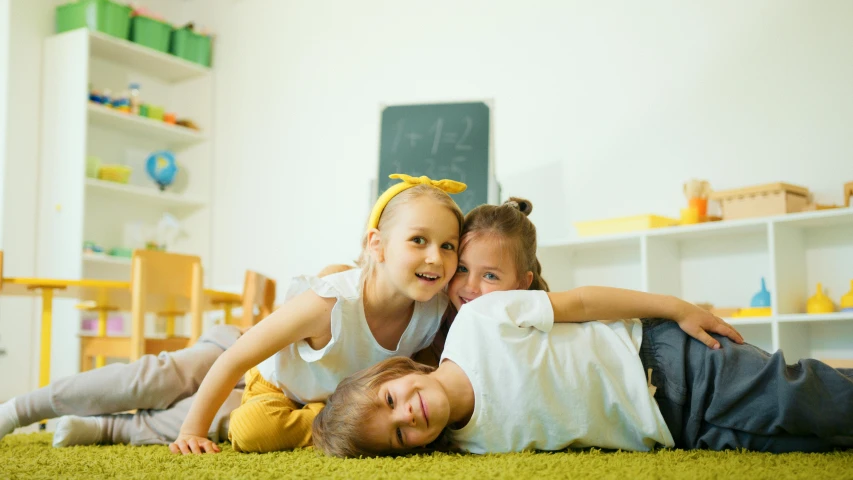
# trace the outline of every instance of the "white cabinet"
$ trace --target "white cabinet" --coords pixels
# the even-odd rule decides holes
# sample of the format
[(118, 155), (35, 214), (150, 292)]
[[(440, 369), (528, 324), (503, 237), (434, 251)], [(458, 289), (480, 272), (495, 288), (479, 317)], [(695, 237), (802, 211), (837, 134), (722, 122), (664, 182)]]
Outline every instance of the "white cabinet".
[[(126, 242), (127, 225), (136, 223), (153, 227), (166, 211), (180, 220), (183, 232), (173, 245), (167, 245), (170, 251), (198, 255), (202, 258), (206, 279), (210, 279), (212, 172), (212, 69), (123, 40), (82, 29), (51, 36), (45, 40), (41, 107), (42, 115), (36, 275), (40, 277), (71, 278), (130, 279), (130, 261), (120, 258), (83, 254), (83, 241), (93, 241), (108, 250), (113, 247), (134, 247)], [(130, 83), (140, 83), (142, 102), (165, 107), (167, 112), (176, 112), (178, 118), (189, 118), (201, 128), (195, 130), (113, 110), (88, 101), (89, 88), (109, 89), (114, 93), (127, 89)], [(79, 316), (72, 302), (57, 299), (54, 307), (53, 358), (53, 378), (77, 371)], [(172, 149), (181, 170), (174, 185), (161, 192), (145, 172), (145, 160), (151, 152)], [(133, 169), (129, 184), (121, 184), (85, 177), (87, 155), (99, 157), (104, 164), (125, 164)]]
[(603, 285), (674, 295), (695, 303), (711, 303), (719, 307), (748, 307), (752, 296), (760, 290), (762, 276), (770, 292), (773, 315), (768, 317), (743, 317), (726, 319), (743, 333), (747, 341), (771, 352), (781, 348), (790, 364), (801, 358), (853, 359), (853, 312), (839, 312), (828, 314), (806, 314), (806, 302), (815, 292), (817, 283), (821, 283), (837, 309), (841, 296), (848, 293), (853, 275), (853, 207), (771, 217), (709, 223), (539, 245), (539, 258), (543, 267), (543, 276), (553, 291), (585, 285)]

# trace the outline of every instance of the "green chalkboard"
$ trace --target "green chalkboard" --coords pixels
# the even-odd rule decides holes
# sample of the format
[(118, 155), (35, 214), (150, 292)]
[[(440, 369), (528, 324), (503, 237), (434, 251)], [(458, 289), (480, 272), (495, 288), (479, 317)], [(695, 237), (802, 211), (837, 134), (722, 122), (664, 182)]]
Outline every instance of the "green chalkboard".
[(467, 191), (452, 196), (465, 214), (478, 205), (490, 202), (490, 115), (489, 106), (482, 102), (455, 103), (387, 106), (382, 112), (379, 171), (377, 197), (391, 185), (400, 182), (388, 178), (391, 173), (402, 173), (413, 176), (425, 175), (435, 180), (447, 178), (467, 183)]

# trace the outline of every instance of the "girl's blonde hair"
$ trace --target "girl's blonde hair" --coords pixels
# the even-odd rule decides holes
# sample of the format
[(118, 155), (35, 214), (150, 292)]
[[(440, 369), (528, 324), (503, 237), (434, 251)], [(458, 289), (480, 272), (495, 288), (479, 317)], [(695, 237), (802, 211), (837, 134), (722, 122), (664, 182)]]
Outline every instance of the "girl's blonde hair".
[(548, 283), (541, 277), (541, 266), (536, 255), (537, 240), (535, 227), (528, 217), (533, 208), (532, 203), (528, 200), (516, 197), (512, 197), (500, 206), (490, 205), (481, 205), (473, 209), (466, 215), (460, 243), (460, 251), (465, 248), (466, 244), (476, 238), (491, 236), (495, 237), (502, 241), (507, 240), (513, 253), (519, 279), (523, 279), (528, 271), (533, 273), (533, 280), (527, 290), (540, 290), (549, 291)]
[[(392, 453), (387, 450), (377, 450), (364, 442), (363, 431), (372, 418), (377, 406), (377, 397), (380, 386), (386, 382), (414, 373), (427, 374), (435, 370), (433, 367), (418, 363), (406, 357), (392, 357), (344, 379), (329, 398), (325, 406), (312, 423), (313, 446), (327, 455), (346, 458), (363, 456), (370, 457)], [(424, 452), (439, 450), (449, 450), (449, 433), (446, 429), (435, 442), (417, 451)], [(392, 452), (403, 455), (409, 452)]]
[[(428, 185), (418, 185), (401, 192), (389, 201), (383, 210), (376, 228), (381, 231), (390, 227), (397, 220), (399, 207), (413, 200), (420, 198), (430, 198), (447, 208), (456, 216), (460, 233), (463, 225), (464, 216), (460, 208), (448, 194), (438, 188)], [(362, 241), (362, 250), (356, 264), (362, 268), (361, 280), (370, 279), (375, 271), (375, 262), (368, 248), (368, 234), (366, 231)]]

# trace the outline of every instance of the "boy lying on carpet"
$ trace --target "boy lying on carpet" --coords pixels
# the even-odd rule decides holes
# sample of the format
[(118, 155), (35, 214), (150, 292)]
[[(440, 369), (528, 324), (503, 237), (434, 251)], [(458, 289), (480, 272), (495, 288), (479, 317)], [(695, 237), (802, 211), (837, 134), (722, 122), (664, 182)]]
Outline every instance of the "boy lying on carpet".
[[(541, 291), (500, 291), (524, 287), (532, 276), (531, 267), (519, 271), (517, 265), (535, 265), (535, 238), (520, 248), (498, 230), (490, 235), (463, 236), (458, 272), (449, 285), (449, 297), (459, 312), (448, 333), (438, 369), (403, 358), (392, 358), (344, 379), (314, 422), (314, 446), (328, 454), (343, 457), (380, 455), (448, 448), (477, 453), (593, 447), (647, 451), (658, 445), (690, 449), (744, 448), (774, 452), (827, 450), (850, 446), (853, 439), (853, 370), (837, 370), (813, 359), (787, 366), (780, 351), (772, 355), (745, 343), (734, 329), (702, 309), (674, 298), (624, 290), (592, 287), (557, 293)], [(672, 318), (571, 323), (590, 318), (617, 319), (639, 315)], [(703, 329), (731, 337), (709, 336)]]

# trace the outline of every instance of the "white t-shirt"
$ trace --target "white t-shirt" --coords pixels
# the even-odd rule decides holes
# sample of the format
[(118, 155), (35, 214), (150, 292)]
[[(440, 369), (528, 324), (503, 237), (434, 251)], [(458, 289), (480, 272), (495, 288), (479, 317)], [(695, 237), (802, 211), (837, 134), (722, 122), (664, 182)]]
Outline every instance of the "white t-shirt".
[(639, 355), (643, 327), (638, 320), (554, 324), (554, 314), (548, 295), (542, 291), (506, 291), (487, 294), (463, 306), (451, 326), (442, 357), (458, 364), (469, 378), (474, 389), (475, 403), (472, 418), (463, 428), (451, 431), (454, 442), (461, 448), (472, 453), (489, 453), (593, 447), (646, 451), (658, 444), (674, 446), (672, 436), (648, 387)]
[(316, 351), (305, 341), (299, 341), (284, 348), (258, 365), (259, 372), (264, 379), (281, 389), (288, 398), (303, 404), (312, 402), (325, 401), (345, 377), (393, 356), (410, 356), (432, 343), (448, 301), (446, 294), (440, 293), (428, 302), (416, 302), (412, 317), (395, 350), (389, 350), (379, 345), (369, 328), (365, 317), (360, 277), (362, 269), (353, 269), (321, 278), (309, 276), (296, 277), (286, 295), (287, 300), (310, 288), (321, 297), (338, 299), (331, 313), (331, 328), (332, 338), (328, 344)]

